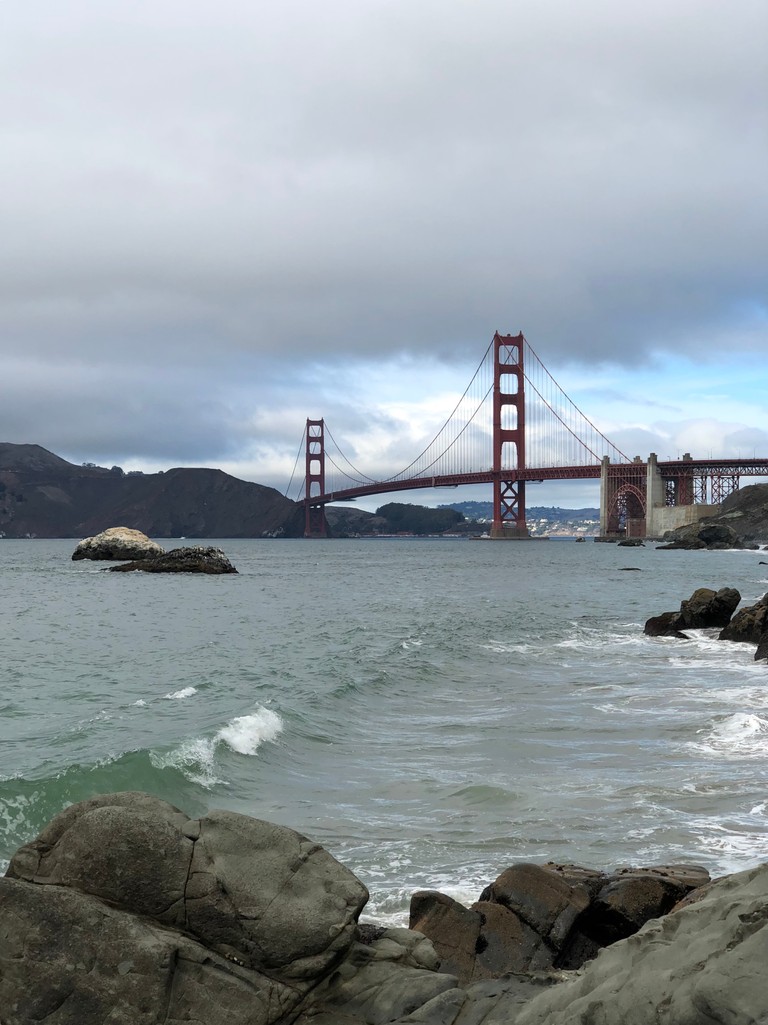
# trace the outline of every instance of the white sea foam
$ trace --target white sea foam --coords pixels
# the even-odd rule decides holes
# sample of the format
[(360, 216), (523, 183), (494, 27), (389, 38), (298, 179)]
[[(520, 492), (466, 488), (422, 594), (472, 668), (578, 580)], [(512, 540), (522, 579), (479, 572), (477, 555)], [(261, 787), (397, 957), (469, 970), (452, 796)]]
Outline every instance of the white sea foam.
[(255, 713), (235, 718), (217, 734), (217, 739), (227, 744), (232, 750), (245, 755), (255, 755), (262, 743), (275, 740), (284, 726), (278, 714), (269, 709), (262, 707)]
[(178, 747), (164, 754), (150, 754), (150, 760), (156, 768), (175, 768), (182, 772), (188, 779), (209, 789), (217, 784), (227, 784), (215, 774), (215, 758), (216, 740), (211, 738), (194, 738), (184, 742)]
[(625, 634), (602, 631), (592, 631), (582, 627), (576, 635), (566, 638), (555, 643), (552, 647), (564, 649), (583, 650), (597, 653), (602, 649), (607, 648), (612, 651), (618, 648), (635, 648), (645, 645), (645, 638), (641, 636), (630, 636)]
[(689, 746), (706, 754), (729, 758), (768, 758), (768, 720), (752, 713), (736, 713), (719, 722), (705, 734), (700, 742), (691, 742)]
[(710, 855), (717, 855), (718, 871), (725, 873), (738, 872), (765, 859), (766, 831), (754, 832), (748, 829), (735, 829), (723, 823), (707, 819), (691, 822), (692, 827), (699, 830), (697, 838), (702, 848)]
[(762, 678), (757, 686), (742, 686), (726, 687), (717, 689), (698, 686), (680, 689), (686, 700), (698, 703), (715, 704), (722, 704), (724, 709), (736, 707), (750, 707), (768, 712), (768, 694), (764, 681), (765, 667), (759, 667), (762, 671)]
[(132, 703), (132, 706), (143, 707), (147, 705), (146, 701), (142, 699), (137, 699), (136, 701)]
[(167, 753), (151, 755), (152, 764), (159, 768), (171, 767), (182, 771), (188, 779), (208, 788), (228, 782), (217, 775), (216, 754), (218, 746), (223, 743), (236, 752), (246, 755), (255, 755), (262, 743), (274, 740), (283, 728), (283, 722), (277, 713), (261, 706), (255, 713), (235, 718), (212, 737), (191, 738)]
[(197, 693), (197, 689), (192, 686), (188, 686), (177, 691), (168, 693), (164, 695), (164, 699), (175, 700), (185, 699)]
[(503, 642), (492, 640), (488, 643), (477, 645), (481, 650), (487, 650), (497, 654), (512, 653), (524, 654), (533, 651), (537, 650), (535, 646), (527, 643), (507, 644)]
[[(636, 714), (637, 710), (626, 705), (619, 705), (612, 703), (606, 703), (602, 704), (598, 704), (593, 706), (595, 710), (604, 714), (608, 714), (629, 715)], [(648, 713), (643, 710), (644, 715)]]

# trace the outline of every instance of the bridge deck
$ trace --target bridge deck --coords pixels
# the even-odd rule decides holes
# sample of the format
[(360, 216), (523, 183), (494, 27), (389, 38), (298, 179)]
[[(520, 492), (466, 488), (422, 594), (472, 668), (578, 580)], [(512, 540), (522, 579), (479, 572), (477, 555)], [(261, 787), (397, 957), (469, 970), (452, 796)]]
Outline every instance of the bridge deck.
[[(403, 480), (376, 482), (366, 485), (327, 493), (311, 499), (312, 504), (325, 504), (337, 501), (348, 501), (358, 497), (401, 491), (437, 487), (456, 487), (461, 485), (491, 483), (494, 479), (494, 471), (488, 470), (471, 473), (441, 475)], [(557, 468), (527, 468), (521, 471), (517, 470), (504, 471), (502, 479), (534, 481), (588, 478), (599, 479), (601, 470), (599, 465)]]
[[(436, 487), (457, 487), (463, 485), (490, 483), (494, 481), (494, 473), (491, 469), (478, 472), (424, 477), (402, 480), (381, 481), (315, 496), (310, 499), (311, 505), (322, 505), (334, 502), (352, 501), (356, 498), (379, 494)], [(682, 460), (658, 462), (657, 467), (663, 477), (698, 476), (768, 476), (768, 459), (754, 459), (748, 460)], [(578, 466), (554, 467), (527, 467), (522, 470), (512, 469), (501, 472), (501, 480), (538, 482), (549, 480), (599, 479), (601, 475), (601, 463)], [(647, 463), (610, 463), (609, 474), (622, 475), (632, 466), (644, 474)]]

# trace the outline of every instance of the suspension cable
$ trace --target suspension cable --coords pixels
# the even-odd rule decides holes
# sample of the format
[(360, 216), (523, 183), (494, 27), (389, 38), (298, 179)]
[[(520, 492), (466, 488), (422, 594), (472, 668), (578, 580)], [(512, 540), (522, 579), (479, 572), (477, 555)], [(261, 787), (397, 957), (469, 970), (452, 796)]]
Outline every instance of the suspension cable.
[[(432, 460), (433, 461), (420, 469), (422, 473), (429, 469), (433, 466), (454, 447), (473, 422), (492, 390), (494, 385), (492, 383), (475, 410), (450, 444)], [(395, 475), (396, 476), (386, 480), (393, 480), (400, 475)], [(440, 432), (433, 440), (437, 440)], [(410, 469), (410, 466), (405, 468)], [(400, 472), (405, 473), (405, 470)]]
[(301, 455), (302, 450), (305, 444), (306, 434), (306, 425), (304, 429), (296, 458), (286, 490), (283, 497), (289, 498), (288, 497), (294, 477)]
[[(530, 343), (526, 339), (525, 342), (528, 349), (535, 359), (542, 370), (559, 391), (582, 418), (602, 439), (608, 445), (618, 453), (628, 462), (632, 461), (629, 457), (604, 435), (568, 396), (540, 359)], [(546, 401), (528, 376), (528, 373), (524, 371), (525, 378), (550, 409), (555, 412), (551, 405)], [(574, 431), (570, 430), (559, 415), (555, 413), (558, 418), (574, 437), (581, 441)], [(599, 457), (585, 445), (595, 458)]]
[[(338, 465), (330, 454), (326, 451), (325, 456), (326, 460), (332, 464), (337, 471), (345, 478), (359, 484), (363, 485), (367, 483), (377, 483), (374, 479), (364, 475), (360, 478), (354, 477), (344, 470)], [(341, 489), (335, 487), (334, 491), (341, 490)]]
[[(448, 425), (472, 386), (478, 376), (493, 345), (493, 341), (491, 341), (474, 374), (461, 397), (448, 417), (429, 443), (425, 447), (409, 464), (400, 471), (392, 476), (384, 479), (383, 483), (394, 480), (403, 475), (417, 463), (420, 458), (426, 454), (429, 449), (438, 439)], [(480, 406), (485, 400), (486, 395), (481, 401)], [(447, 447), (444, 452), (448, 450)]]
[[(326, 423), (325, 430), (335, 446), (338, 452), (345, 461), (359, 477), (370, 483), (376, 483), (375, 479), (368, 476), (357, 468), (348, 458), (334, 438), (329, 428)], [(346, 476), (350, 476), (335, 463), (333, 464), (340, 472)], [(362, 480), (357, 480), (358, 483), (362, 483)], [(327, 453), (325, 457), (330, 458)]]

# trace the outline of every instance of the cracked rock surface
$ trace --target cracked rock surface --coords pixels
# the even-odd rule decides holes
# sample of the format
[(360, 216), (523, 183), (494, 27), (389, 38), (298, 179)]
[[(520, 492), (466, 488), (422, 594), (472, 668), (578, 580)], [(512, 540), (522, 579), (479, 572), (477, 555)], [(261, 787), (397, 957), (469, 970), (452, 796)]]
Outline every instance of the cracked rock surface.
[[(64, 810), (35, 840), (21, 848), (12, 859), (6, 876), (1, 928), (0, 1008), (13, 996), (17, 1003), (30, 945), (39, 950), (46, 990), (62, 994), (62, 1001), (39, 1017), (22, 1013), (8, 1022), (90, 1023), (108, 1020), (84, 1013), (86, 1007), (111, 993), (128, 1007), (137, 1000), (148, 1008), (146, 1021), (247, 1021), (251, 1025), (271, 1025), (281, 1019), (344, 954), (354, 939), (357, 918), (368, 897), (365, 886), (323, 849), (290, 829), (229, 812), (217, 811), (194, 821), (169, 804), (145, 794), (125, 793), (97, 797)], [(219, 1018), (184, 1010), (194, 985), (219, 992), (223, 972), (227, 986), (254, 990), (245, 1017)], [(171, 964), (176, 965), (171, 976), (198, 981), (172, 984), (166, 1016), (153, 1017), (167, 988)], [(208, 976), (221, 980), (211, 989)], [(43, 956), (47, 943), (52, 956)]]

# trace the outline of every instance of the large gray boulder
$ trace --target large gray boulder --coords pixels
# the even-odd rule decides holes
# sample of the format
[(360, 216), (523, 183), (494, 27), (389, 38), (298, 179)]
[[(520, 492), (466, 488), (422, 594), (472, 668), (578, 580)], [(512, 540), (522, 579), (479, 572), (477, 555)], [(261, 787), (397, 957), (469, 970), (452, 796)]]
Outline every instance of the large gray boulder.
[(109, 528), (94, 536), (86, 538), (78, 544), (72, 556), (73, 561), (88, 559), (114, 561), (121, 560), (140, 560), (164, 554), (164, 549), (156, 542), (140, 531), (123, 526)]
[[(261, 995), (261, 1004), (231, 1021), (259, 1025), (272, 1025), (299, 1004), (308, 991), (343, 957), (355, 938), (357, 918), (368, 897), (366, 888), (324, 849), (290, 829), (229, 812), (217, 811), (193, 821), (171, 805), (145, 794), (127, 793), (97, 797), (64, 810), (37, 838), (13, 855), (4, 884), (14, 890), (14, 914), (2, 914), (0, 957), (6, 957), (14, 970), (0, 973), (0, 1007), (13, 1006), (33, 981), (14, 960), (21, 959), (31, 936), (61, 948), (61, 960), (50, 960), (48, 985), (58, 992), (72, 991), (79, 1015), (56, 1009), (45, 1019), (48, 1025), (102, 1023), (105, 1006), (145, 1002), (148, 1022), (186, 1020), (187, 988), (170, 986), (179, 958), (198, 980), (228, 963), (237, 981)], [(20, 1025), (36, 1019), (19, 1014), (2, 1025)], [(66, 943), (57, 936), (66, 921)], [(89, 1000), (94, 1009), (90, 1017), (84, 1010)], [(201, 1021), (231, 1020), (210, 1015)], [(81, 977), (72, 967), (85, 964)], [(115, 959), (124, 938), (125, 953)]]
[(8, 877), (0, 879), (0, 1021), (5, 1025), (31, 1025), (40, 1021), (50, 1025), (180, 1025), (184, 1022), (236, 1025), (270, 1025), (296, 1006), (301, 995), (284, 982), (244, 968), (179, 931), (164, 928), (150, 919), (130, 914), (74, 890), (56, 886), (36, 886)]

